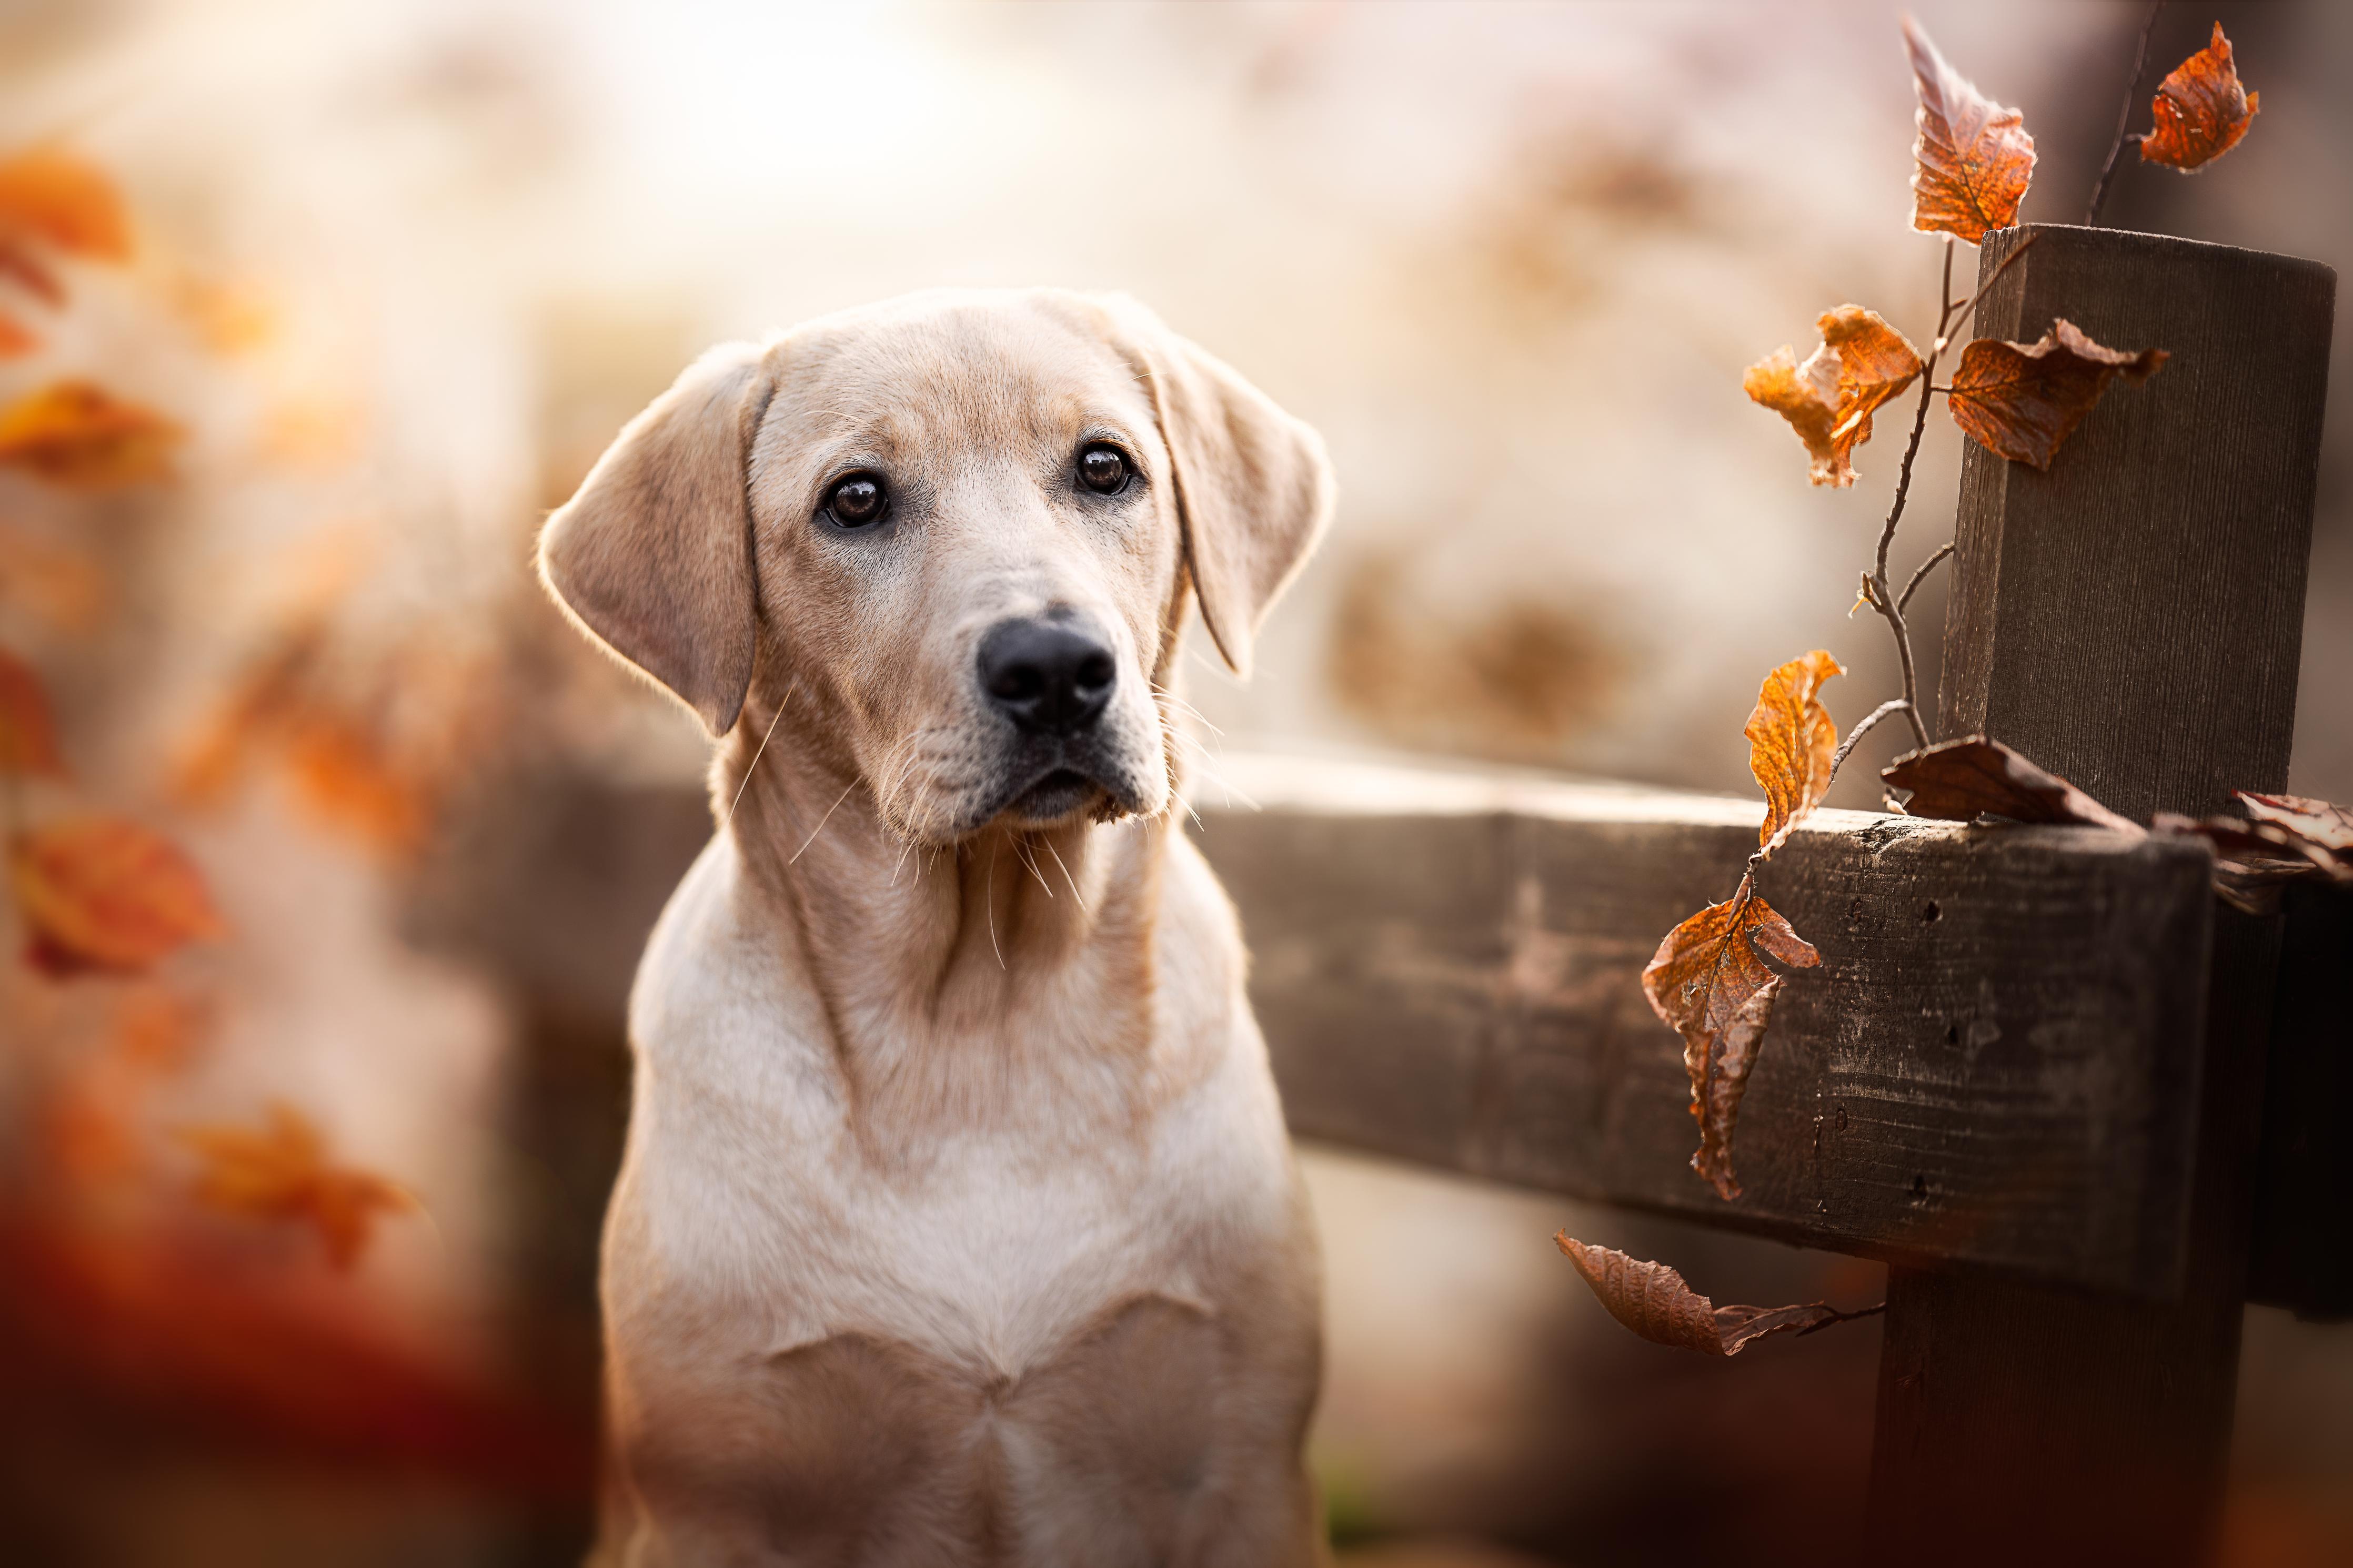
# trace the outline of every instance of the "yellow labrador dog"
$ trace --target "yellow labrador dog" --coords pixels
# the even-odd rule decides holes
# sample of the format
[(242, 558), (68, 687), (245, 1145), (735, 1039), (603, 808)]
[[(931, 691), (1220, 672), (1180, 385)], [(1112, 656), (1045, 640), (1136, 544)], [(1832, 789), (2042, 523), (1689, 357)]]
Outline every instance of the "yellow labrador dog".
[(712, 775), (721, 829), (670, 900), (640, 965), (630, 1009), (637, 1090), (603, 1258), (612, 1478), (603, 1552), (624, 1564), (1261, 1565), (1317, 1561), (1320, 1512), (1300, 1451), (1319, 1381), (1319, 1265), (1226, 897), (1173, 819), (1181, 808), (1175, 684), (1181, 622), (1194, 601), (1227, 662), (1246, 673), (1255, 627), (1326, 525), (1333, 481), (1315, 434), (1131, 301), (1043, 291), (923, 294), (711, 353), (625, 429), (542, 538), (544, 581), (588, 634), (682, 700), (721, 740)]

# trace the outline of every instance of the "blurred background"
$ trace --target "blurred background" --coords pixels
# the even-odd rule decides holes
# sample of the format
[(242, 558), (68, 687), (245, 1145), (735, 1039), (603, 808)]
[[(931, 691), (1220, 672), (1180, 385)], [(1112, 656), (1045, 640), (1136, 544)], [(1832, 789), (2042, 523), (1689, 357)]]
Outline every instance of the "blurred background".
[[(1897, 687), (1882, 628), (1843, 619), (1897, 460), (1900, 429), (1862, 450), (1853, 490), (1811, 490), (1788, 428), (1740, 395), (1741, 369), (1853, 300), (1926, 336), (1939, 242), (1908, 230), (1912, 93), (1892, 5), (1387, 4), (731, 5), (674, 0), (0, 0), (0, 702), (18, 716), (8, 828), (60, 825), (59, 851), (136, 867), (141, 900), (79, 937), (0, 915), (0, 1558), (35, 1564), (559, 1564), (586, 1542), (596, 1365), (594, 1244), (627, 1100), (620, 1003), (646, 928), (710, 827), (694, 721), (593, 654), (547, 605), (526, 569), (533, 531), (620, 426), (702, 347), (920, 286), (1053, 284), (1134, 292), (1325, 433), (1344, 485), (1332, 540), (1271, 624), (1248, 688), (1194, 649), (1190, 693), (1227, 745), (1427, 752), (1748, 794), (1741, 725), (1765, 668), (1820, 645), (1850, 667), (1828, 699), (1849, 721)], [(1314, 1441), (1339, 1537), (1371, 1561), (1555, 1563), (1837, 1563), (1855, 1557), (1878, 1338), (1869, 1322), (1717, 1363), (1636, 1342), (1608, 1321), (1550, 1245), (1555, 1228), (1676, 1264), (1716, 1300), (1876, 1300), (1876, 1268), (1311, 1152), (1330, 1279), (1328, 1386)], [(2125, 165), (2106, 220), (2336, 263), (2353, 256), (2353, 7), (2316, 3), (2168, 7), (2136, 107), (2221, 16), (2263, 109), (2244, 144), (2196, 178)], [(2353, 1341), (2251, 1309), (2228, 1562), (2353, 1562)], [(2024, 114), (2042, 154), (2026, 218), (2076, 222), (2115, 126), (2142, 5), (1921, 3), (1915, 9), (1957, 68)], [(2353, 801), (2353, 398), (2336, 399), (2323, 462), (2293, 790)], [(1948, 538), (1960, 437), (1934, 420), (1896, 566)], [(1834, 803), (1873, 805), (1870, 768), (1851, 769)], [(1942, 583), (1916, 618), (1932, 677)]]

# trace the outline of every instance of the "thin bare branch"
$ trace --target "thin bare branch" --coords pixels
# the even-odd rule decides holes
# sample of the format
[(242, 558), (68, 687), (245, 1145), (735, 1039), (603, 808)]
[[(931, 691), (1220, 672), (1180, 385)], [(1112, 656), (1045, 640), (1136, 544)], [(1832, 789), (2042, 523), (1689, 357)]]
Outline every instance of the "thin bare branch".
[(1875, 1305), (1852, 1311), (1841, 1311), (1835, 1309), (1824, 1309), (1831, 1314), (1819, 1321), (1796, 1331), (1792, 1337), (1804, 1337), (1839, 1323), (1883, 1314), (1887, 1311), (1887, 1303), (1883, 1301)]
[[(1949, 325), (1940, 326), (1938, 353), (1949, 343), (1950, 336), (1957, 334), (1964, 328), (1987, 292), (2004, 272), (2036, 243), (2041, 236), (2030, 236), (2001, 261), (1981, 287), (1958, 307), (1958, 314), (1950, 318)], [(1932, 354), (1928, 366), (1933, 370), (1936, 356)]]
[(2131, 139), (2127, 131), (2137, 103), (2153, 32), (2163, 8), (2163, 0), (2154, 0), (2140, 29), (2135, 59), (2114, 138), (2091, 196), (2084, 221), (2084, 226), (2096, 226), (2112, 180), (2126, 145)]
[(1957, 547), (1955, 542), (1948, 542), (1931, 555), (1918, 567), (1898, 597), (1897, 605), (1899, 612), (1906, 608), (1915, 593), (1936, 565), (1954, 553)]
[(1884, 702), (1855, 725), (1842, 741), (1834, 753), (1831, 766), (1831, 777), (1834, 780), (1840, 768), (1859, 742), (1882, 721), (1908, 707), (1906, 700), (1898, 698)]

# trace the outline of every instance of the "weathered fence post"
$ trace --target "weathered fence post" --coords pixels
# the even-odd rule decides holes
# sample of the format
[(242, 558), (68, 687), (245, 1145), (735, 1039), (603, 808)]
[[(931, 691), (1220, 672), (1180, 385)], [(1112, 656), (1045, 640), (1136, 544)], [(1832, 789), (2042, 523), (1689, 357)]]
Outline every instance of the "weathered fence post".
[[(2113, 388), (2044, 474), (1970, 446), (1964, 463), (1940, 731), (1990, 733), (2130, 816), (2222, 810), (2232, 789), (2279, 790), (2286, 781), (2334, 293), (2334, 272), (2312, 262), (2119, 231), (2033, 226), (1989, 236), (1979, 259), (1982, 279), (2031, 235), (2034, 247), (1992, 285), (1978, 319), (1979, 334), (2031, 342), (2062, 316), (2110, 347), (2168, 349), (2172, 362), (2143, 388)], [(2184, 1274), (2174, 1300), (2141, 1302), (2005, 1281), (1959, 1270), (1894, 1269), (1878, 1405), (1870, 1530), (1886, 1562), (2194, 1563), (2210, 1554), (2228, 1449), (2251, 1223), (2254, 1152), (2278, 924), (2218, 911)]]

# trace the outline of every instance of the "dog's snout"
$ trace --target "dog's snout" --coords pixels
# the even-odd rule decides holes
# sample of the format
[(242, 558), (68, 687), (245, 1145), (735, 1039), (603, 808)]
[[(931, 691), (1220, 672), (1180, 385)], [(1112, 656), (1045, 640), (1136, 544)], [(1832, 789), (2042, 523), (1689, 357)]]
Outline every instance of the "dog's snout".
[(983, 637), (977, 658), (979, 682), (989, 701), (1026, 732), (1070, 736), (1093, 724), (1104, 710), (1116, 680), (1116, 661), (1111, 649), (1088, 631), (1065, 622), (1018, 618), (998, 624)]

